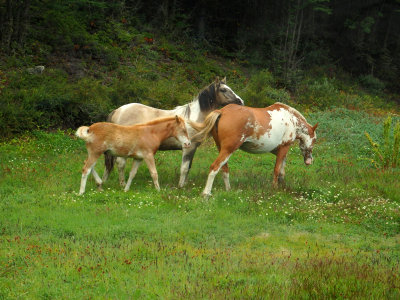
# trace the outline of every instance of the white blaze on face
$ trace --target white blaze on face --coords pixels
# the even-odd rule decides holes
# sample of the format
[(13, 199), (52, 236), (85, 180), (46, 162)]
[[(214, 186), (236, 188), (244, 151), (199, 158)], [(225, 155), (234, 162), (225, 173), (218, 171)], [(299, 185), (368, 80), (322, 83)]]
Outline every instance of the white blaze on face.
[(223, 93), (227, 95), (227, 98), (235, 99), (235, 98), (240, 100), (242, 105), (244, 105), (244, 101), (228, 86), (224, 84), (221, 84), (220, 87), (220, 91), (221, 89), (224, 90), (224, 89), (227, 91)]
[(189, 147), (191, 144), (191, 142), (187, 135), (187, 134), (183, 129), (179, 128), (178, 131), (177, 136), (176, 136), (178, 140), (182, 145), (182, 147)]

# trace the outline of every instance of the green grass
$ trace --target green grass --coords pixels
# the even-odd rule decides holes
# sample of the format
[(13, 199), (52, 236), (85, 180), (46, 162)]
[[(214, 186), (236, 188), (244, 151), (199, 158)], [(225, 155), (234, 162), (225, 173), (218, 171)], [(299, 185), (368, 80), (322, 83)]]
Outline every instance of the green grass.
[[(115, 171), (104, 186), (105, 192), (98, 192), (91, 176), (88, 182), (86, 195), (78, 196), (80, 173), (86, 154), (83, 142), (61, 132), (47, 133), (38, 131), (1, 143), (0, 151), (0, 298), (119, 298), (148, 299), (255, 298), (400, 298), (399, 266), (400, 254), (400, 170), (378, 171), (362, 158), (369, 154), (363, 131), (368, 130), (372, 136), (379, 137), (382, 120), (359, 112), (340, 109), (310, 114), (307, 118), (313, 122), (319, 120), (318, 141), (314, 151), (314, 164), (307, 168), (302, 161), (298, 147), (294, 146), (288, 156), (285, 187), (274, 191), (271, 184), (274, 155), (252, 155), (239, 151), (230, 158), (232, 192), (224, 191), (221, 176), (216, 177), (212, 198), (206, 200), (200, 197), (210, 165), (216, 156), (215, 147), (210, 140), (197, 151), (186, 188), (177, 189), (181, 152), (159, 152), (156, 157), (162, 192), (155, 192), (147, 167), (141, 166), (129, 192), (122, 192)], [(100, 160), (96, 169), (102, 174), (103, 166)]]

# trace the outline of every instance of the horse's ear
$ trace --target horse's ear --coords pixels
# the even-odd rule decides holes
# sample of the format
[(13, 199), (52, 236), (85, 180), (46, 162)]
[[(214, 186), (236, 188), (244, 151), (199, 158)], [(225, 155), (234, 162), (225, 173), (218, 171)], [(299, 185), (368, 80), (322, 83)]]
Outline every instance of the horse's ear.
[(215, 83), (217, 86), (220, 82), (219, 78), (217, 75), (215, 79)]
[(312, 128), (312, 129), (314, 133), (317, 128), (319, 123), (317, 122)]
[(221, 81), (221, 83), (226, 84), (226, 75)]

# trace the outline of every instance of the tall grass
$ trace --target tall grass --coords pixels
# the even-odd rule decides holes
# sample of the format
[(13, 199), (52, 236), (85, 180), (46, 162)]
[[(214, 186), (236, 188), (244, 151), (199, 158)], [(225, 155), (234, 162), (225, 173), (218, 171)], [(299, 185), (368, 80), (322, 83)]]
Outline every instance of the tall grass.
[[(273, 190), (271, 184), (274, 155), (252, 155), (238, 151), (230, 159), (232, 192), (223, 191), (222, 178), (217, 178), (212, 198), (204, 200), (200, 195), (206, 179), (209, 166), (218, 154), (210, 140), (197, 151), (186, 188), (177, 189), (181, 152), (159, 152), (156, 156), (162, 192), (156, 193), (146, 168), (140, 168), (129, 192), (122, 192), (114, 171), (103, 192), (98, 192), (93, 179), (88, 180), (88, 192), (81, 197), (77, 195), (81, 168), (86, 155), (83, 142), (60, 131), (52, 133), (37, 131), (0, 144), (0, 294), (2, 298), (163, 298), (168, 299), (185, 298), (398, 298), (400, 294), (398, 277), (400, 250), (398, 240), (400, 220), (399, 169), (382, 172), (370, 167), (366, 161), (359, 159), (367, 142), (362, 134), (365, 127), (374, 136), (380, 134), (379, 119), (343, 109), (308, 115), (309, 122), (320, 121), (317, 144), (314, 151), (315, 164), (308, 168), (303, 163), (297, 146), (291, 150), (288, 157), (285, 189)], [(101, 172), (103, 167), (100, 161), (96, 168)]]

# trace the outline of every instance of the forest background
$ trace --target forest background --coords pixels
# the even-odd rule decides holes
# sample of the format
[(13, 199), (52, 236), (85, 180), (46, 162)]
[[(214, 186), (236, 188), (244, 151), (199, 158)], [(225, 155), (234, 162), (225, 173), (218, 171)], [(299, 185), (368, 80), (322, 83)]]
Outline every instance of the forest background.
[[(279, 101), (311, 109), (324, 109), (334, 106), (392, 108), (399, 105), (400, 48), (400, 0), (343, 1), (337, 0), (231, 1), (203, 1), (167, 0), (160, 1), (122, 0), (105, 1), (97, 0), (0, 0), (1, 43), (0, 70), (0, 136), (5, 137), (33, 129), (71, 128), (101, 120), (114, 108), (129, 102), (139, 102), (167, 109), (186, 103), (217, 76), (227, 76), (229, 84), (252, 106), (264, 106)], [(43, 74), (32, 66), (45, 65)]]

